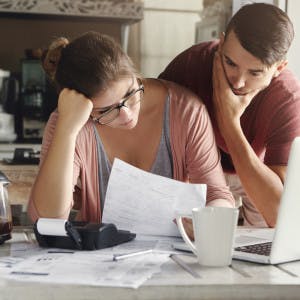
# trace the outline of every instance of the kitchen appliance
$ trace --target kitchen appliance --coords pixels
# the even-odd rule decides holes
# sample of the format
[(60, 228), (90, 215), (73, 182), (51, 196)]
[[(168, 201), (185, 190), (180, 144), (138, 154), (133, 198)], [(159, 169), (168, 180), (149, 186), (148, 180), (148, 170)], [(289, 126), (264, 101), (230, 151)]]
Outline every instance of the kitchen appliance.
[(15, 116), (14, 118), (15, 108), (18, 100), (19, 92), (19, 83), (17, 79), (8, 71), (2, 70), (0, 68), (0, 142), (11, 142), (16, 139), (15, 128)]
[(24, 148), (15, 148), (14, 152), (13, 157), (12, 159), (8, 158), (4, 158), (2, 159), (3, 163), (7, 164), (24, 165), (30, 165), (39, 164), (40, 158), (40, 151), (34, 151), (34, 149), (32, 148), (26, 148), (22, 147)]
[(83, 250), (96, 250), (114, 246), (133, 240), (136, 236), (136, 234), (126, 230), (119, 230), (113, 223), (100, 224), (76, 221), (72, 222), (63, 219), (47, 218), (39, 218), (34, 225), (34, 232), (39, 245), (48, 248), (52, 247), (57, 248)]
[(16, 113), (16, 125), (18, 136), (18, 141), (23, 142), (41, 142), (45, 125), (48, 119), (50, 114), (56, 106), (57, 96), (56, 92), (50, 84), (42, 67), (39, 59), (23, 59), (21, 62), (21, 93), (20, 95), (18, 109)]
[(7, 185), (9, 184), (9, 181), (7, 177), (0, 170), (0, 245), (4, 243), (6, 240), (11, 239), (12, 223), (12, 217), (11, 210), (8, 197)]
[(4, 109), (4, 97), (3, 93), (4, 95), (3, 88), (3, 82), (9, 78), (10, 74), (10, 72), (5, 70), (0, 69), (0, 111), (1, 113)]

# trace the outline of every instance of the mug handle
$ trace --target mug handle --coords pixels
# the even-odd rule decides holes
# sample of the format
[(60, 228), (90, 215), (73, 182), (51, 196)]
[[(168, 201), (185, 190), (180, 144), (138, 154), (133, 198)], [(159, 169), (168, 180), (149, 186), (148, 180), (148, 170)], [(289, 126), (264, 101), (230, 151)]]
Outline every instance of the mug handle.
[(186, 233), (182, 221), (182, 217), (184, 216), (177, 216), (176, 219), (177, 224), (179, 231), (180, 232), (182, 237), (185, 242), (196, 256), (197, 256), (197, 252), (196, 248)]

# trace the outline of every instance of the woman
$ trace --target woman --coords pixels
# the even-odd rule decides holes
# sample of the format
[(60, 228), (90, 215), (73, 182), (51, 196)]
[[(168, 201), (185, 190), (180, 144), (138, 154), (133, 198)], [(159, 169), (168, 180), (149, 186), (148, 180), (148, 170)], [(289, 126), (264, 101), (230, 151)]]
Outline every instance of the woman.
[(174, 83), (153, 79), (140, 79), (129, 58), (113, 40), (108, 37), (95, 32), (88, 32), (69, 43), (66, 39), (60, 38), (51, 45), (43, 61), (44, 68), (55, 81), (60, 92), (57, 109), (50, 117), (44, 134), (39, 172), (32, 190), (29, 206), (29, 213), (33, 221), (39, 217), (68, 218), (72, 206), (79, 210), (79, 219), (92, 222), (101, 222), (104, 199), (113, 158), (117, 157), (128, 163), (146, 171), (183, 181), (208, 184), (207, 205), (226, 206), (233, 206), (233, 199), (225, 183), (211, 125), (204, 106), (195, 95)]

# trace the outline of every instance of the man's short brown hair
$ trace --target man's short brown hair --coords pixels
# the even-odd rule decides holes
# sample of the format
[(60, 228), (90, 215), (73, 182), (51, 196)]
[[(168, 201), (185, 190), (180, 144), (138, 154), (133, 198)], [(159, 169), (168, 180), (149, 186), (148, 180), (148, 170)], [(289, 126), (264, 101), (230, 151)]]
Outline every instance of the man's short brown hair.
[(234, 32), (243, 48), (259, 59), (268, 66), (272, 65), (276, 62), (280, 61), (286, 58), (286, 55), (294, 37), (294, 32), (293, 25), (286, 13), (279, 8), (273, 5), (262, 3), (255, 3), (253, 4), (245, 5), (233, 16), (226, 28), (225, 37), (232, 31)]

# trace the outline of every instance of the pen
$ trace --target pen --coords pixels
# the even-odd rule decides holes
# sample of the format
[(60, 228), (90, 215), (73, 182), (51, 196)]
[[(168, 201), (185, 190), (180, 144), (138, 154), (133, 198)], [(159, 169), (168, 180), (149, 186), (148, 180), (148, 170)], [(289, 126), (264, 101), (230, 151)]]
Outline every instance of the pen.
[(191, 274), (194, 278), (201, 278), (201, 276), (195, 271), (190, 267), (181, 259), (176, 254), (172, 254), (171, 253), (170, 258), (186, 271)]
[(133, 257), (139, 255), (150, 253), (151, 253), (154, 251), (151, 249), (147, 250), (146, 250), (134, 252), (126, 254), (118, 255), (113, 255), (113, 261), (117, 261), (119, 260), (128, 258)]
[(69, 254), (73, 254), (74, 252), (75, 251), (71, 251), (59, 250), (48, 250), (47, 253), (58, 253)]
[(12, 273), (11, 271), (11, 274), (18, 275), (31, 275), (42, 276), (46, 276), (50, 274), (48, 273), (32, 272), (17, 271), (13, 271)]

